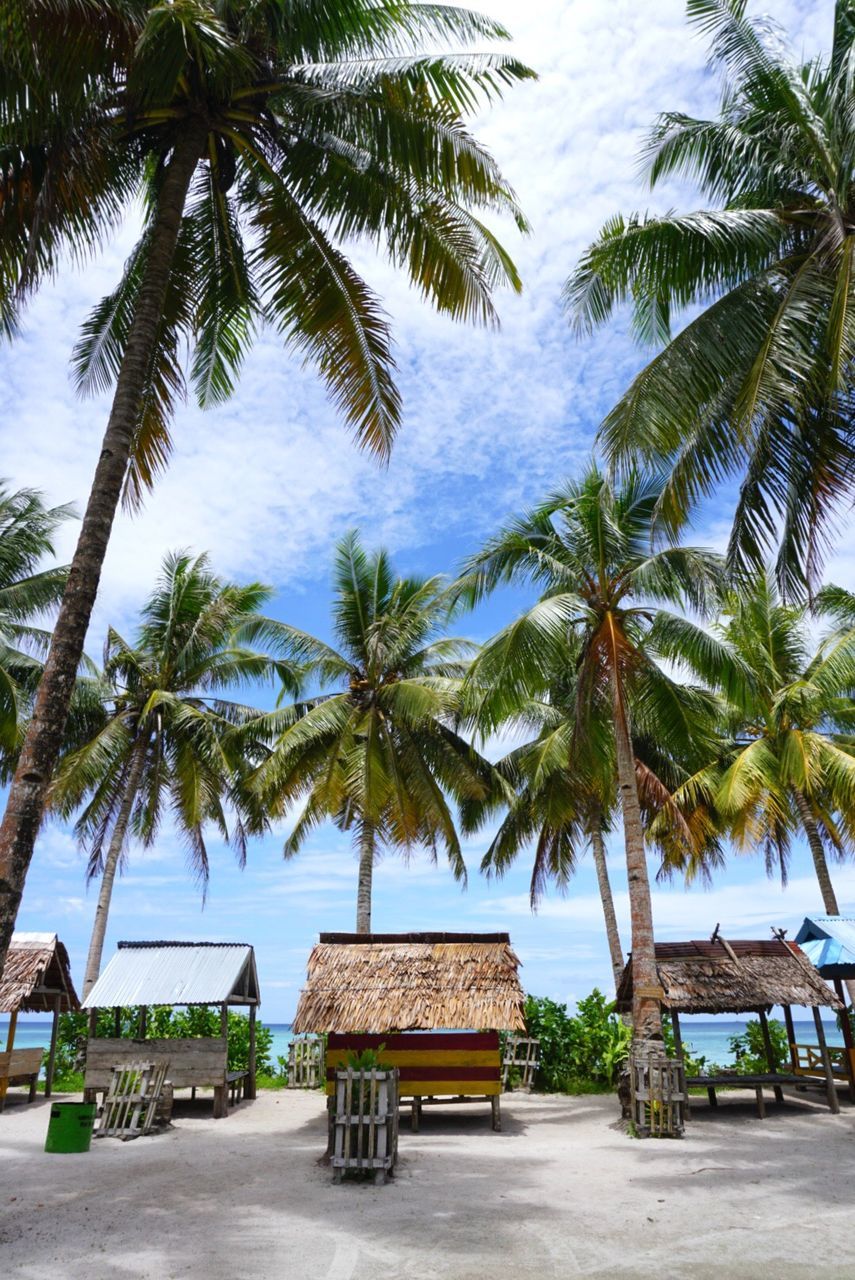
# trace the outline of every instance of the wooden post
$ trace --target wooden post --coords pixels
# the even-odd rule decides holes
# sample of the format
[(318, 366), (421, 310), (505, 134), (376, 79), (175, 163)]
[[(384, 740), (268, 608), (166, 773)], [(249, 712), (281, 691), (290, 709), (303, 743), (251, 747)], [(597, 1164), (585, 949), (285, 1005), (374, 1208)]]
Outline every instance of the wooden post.
[(121, 1009), (118, 1007), (114, 1007), (114, 1034), (117, 1039), (121, 1038)]
[(813, 1006), (813, 1013), (820, 1054), (823, 1062), (826, 1081), (826, 1091), (830, 1109), (834, 1114), (838, 1114), (840, 1110), (835, 1081), (833, 1076), (825, 1038), (819, 1007)]
[(146, 1038), (147, 1024), (147, 1006), (141, 1006), (140, 1011), (138, 1034), (138, 1039), (143, 1040)]
[(847, 1071), (849, 1079), (849, 1092), (851, 1101), (855, 1103), (855, 1041), (845, 992), (841, 978), (834, 978), (833, 983), (835, 991), (843, 1006), (840, 1017), (846, 1055)]
[[(674, 1007), (670, 1011), (671, 1021), (673, 1030), (676, 1054), (678, 1058), (683, 1059), (683, 1050), (678, 1012)], [(683, 1091), (685, 1095), (685, 1117), (687, 1121), (690, 1119), (690, 1109), (688, 1088), (685, 1082), (686, 1077), (685, 1066), (684, 1062), (683, 1079)]]
[(244, 1094), (247, 1099), (255, 1099), (257, 1095), (256, 1084), (256, 1004), (251, 1004), (249, 1010), (249, 1050), (248, 1073)]
[(58, 1032), (58, 1024), (61, 1011), (62, 995), (60, 994), (55, 997), (48, 1062), (45, 1079), (45, 1098), (51, 1097), (55, 1068), (55, 1063)]
[(227, 1039), (228, 1033), (228, 1006), (226, 1002), (221, 1005), (221, 1035)]
[(11, 1052), (14, 1042), (18, 1012), (17, 1008), (10, 1011), (10, 1017), (7, 1035), (6, 1051)]
[[(778, 1065), (775, 1055), (765, 1009), (761, 1008), (758, 1011), (767, 1063), (770, 1074), (778, 1074)], [(776, 1085), (773, 1090), (777, 1105), (783, 1105), (783, 1092), (780, 1086)]]
[(791, 1068), (794, 1072), (797, 1064), (797, 1058), (794, 1046), (796, 1042), (795, 1031), (791, 1008), (789, 1004), (783, 1006), (784, 1015), (788, 1038), (790, 1046)]

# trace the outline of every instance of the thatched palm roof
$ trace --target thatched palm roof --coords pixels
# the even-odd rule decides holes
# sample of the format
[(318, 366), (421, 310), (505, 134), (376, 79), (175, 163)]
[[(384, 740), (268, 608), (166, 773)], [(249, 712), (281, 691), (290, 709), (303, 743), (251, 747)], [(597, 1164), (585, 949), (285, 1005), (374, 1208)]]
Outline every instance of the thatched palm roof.
[(54, 1012), (56, 997), (61, 996), (61, 1012), (67, 1012), (79, 1009), (79, 1001), (72, 982), (67, 951), (54, 933), (13, 933), (0, 984), (0, 1012), (9, 1013), (16, 1011), (35, 1012)]
[(293, 1025), (294, 1032), (350, 1032), (381, 1033), (415, 1030), (524, 1030), (523, 993), (517, 971), (519, 963), (507, 934), (412, 933), (393, 935), (323, 934), (309, 956), (307, 984), (301, 994)]
[[(687, 1013), (736, 1013), (768, 1009), (774, 1005), (821, 1006), (840, 1008), (840, 1002), (805, 955), (795, 944), (777, 940), (737, 940), (726, 942), (719, 940), (657, 943), (655, 949), (659, 981), (665, 993), (663, 1003), (666, 1008)], [(619, 1011), (630, 1011), (632, 1003), (632, 972), (630, 960), (624, 970), (618, 990), (617, 1007)]]

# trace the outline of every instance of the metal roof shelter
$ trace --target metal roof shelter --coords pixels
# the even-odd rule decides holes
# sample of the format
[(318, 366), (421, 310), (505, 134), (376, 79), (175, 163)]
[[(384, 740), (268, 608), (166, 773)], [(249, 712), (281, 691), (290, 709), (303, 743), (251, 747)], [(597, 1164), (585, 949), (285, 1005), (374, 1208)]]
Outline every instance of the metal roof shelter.
[(838, 916), (815, 916), (804, 920), (795, 940), (824, 978), (837, 979), (855, 978), (855, 919)]
[[(67, 951), (54, 932), (15, 932), (12, 937), (0, 983), (0, 1012), (10, 1014), (5, 1053), (12, 1055), (18, 1012), (43, 1012), (53, 1014), (49, 1058), (45, 1076), (45, 1096), (49, 1098), (52, 1088), (59, 1014), (79, 1009), (80, 1005), (72, 981)], [(14, 1065), (10, 1059), (9, 1071), (14, 1075)]]
[(257, 1005), (260, 999), (258, 978), (253, 949), (249, 944), (168, 941), (134, 942), (123, 941), (83, 1003), (85, 1009), (125, 1007), (131, 1005)]
[[(99, 1088), (104, 1088), (102, 1060), (106, 1052), (108, 1068), (124, 1060), (121, 1055), (126, 1051), (136, 1060), (142, 1052), (168, 1056), (170, 1076), (176, 1087), (190, 1086), (194, 1092), (197, 1085), (214, 1087), (214, 1116), (222, 1116), (228, 1113), (228, 1091), (238, 1080), (246, 1098), (256, 1097), (256, 1012), (261, 1000), (253, 946), (243, 943), (163, 941), (122, 941), (82, 1005), (90, 1014), (84, 1096), (91, 1101)], [(147, 1008), (155, 1006), (220, 1006), (221, 1016), (220, 1037), (187, 1037), (165, 1040), (149, 1040), (146, 1036)], [(228, 1071), (228, 1007), (237, 1005), (249, 1006), (249, 1057), (247, 1071)], [(128, 1040), (121, 1037), (119, 1010), (129, 1006), (140, 1006), (138, 1039)], [(115, 1032), (112, 1038), (96, 1038), (96, 1010), (105, 1008), (115, 1010)]]

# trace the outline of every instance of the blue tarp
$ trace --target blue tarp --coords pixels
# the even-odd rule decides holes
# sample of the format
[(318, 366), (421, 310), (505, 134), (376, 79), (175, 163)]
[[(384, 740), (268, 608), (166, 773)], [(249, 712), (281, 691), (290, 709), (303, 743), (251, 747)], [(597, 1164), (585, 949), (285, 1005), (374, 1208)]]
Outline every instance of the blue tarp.
[(824, 978), (855, 978), (855, 919), (836, 916), (815, 916), (804, 920), (795, 940)]

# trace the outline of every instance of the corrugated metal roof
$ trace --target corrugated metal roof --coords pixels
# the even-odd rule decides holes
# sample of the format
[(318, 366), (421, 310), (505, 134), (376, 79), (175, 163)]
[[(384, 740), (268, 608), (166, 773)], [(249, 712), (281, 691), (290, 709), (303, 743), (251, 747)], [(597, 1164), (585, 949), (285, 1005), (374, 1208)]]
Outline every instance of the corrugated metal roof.
[(137, 1005), (157, 1005), (220, 1004), (228, 1001), (253, 1003), (259, 998), (253, 948), (247, 944), (221, 944), (172, 942), (142, 943), (122, 942), (83, 1004), (84, 1009)]
[(805, 919), (795, 940), (825, 978), (855, 978), (855, 919), (838, 916), (816, 916)]

